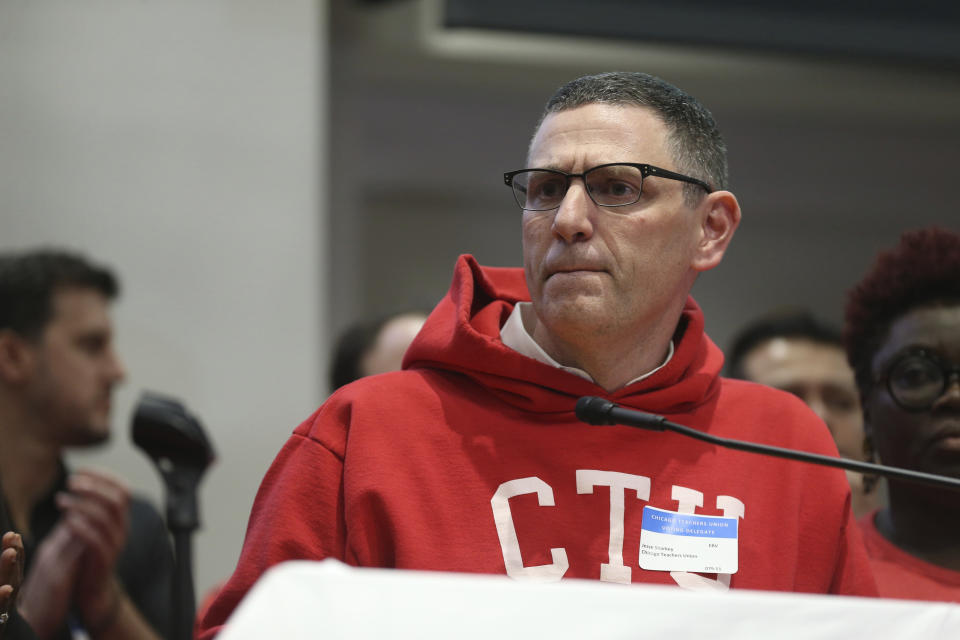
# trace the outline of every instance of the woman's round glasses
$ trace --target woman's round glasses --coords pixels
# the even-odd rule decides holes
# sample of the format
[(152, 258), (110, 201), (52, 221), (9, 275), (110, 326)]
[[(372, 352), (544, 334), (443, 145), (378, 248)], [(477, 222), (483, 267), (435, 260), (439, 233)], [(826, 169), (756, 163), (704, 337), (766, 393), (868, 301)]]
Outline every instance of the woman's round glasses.
[(960, 365), (948, 363), (933, 353), (924, 349), (916, 349), (906, 353), (891, 362), (886, 371), (885, 377), (887, 389), (895, 402), (906, 411), (916, 412), (929, 410), (944, 393), (954, 378), (960, 380)]

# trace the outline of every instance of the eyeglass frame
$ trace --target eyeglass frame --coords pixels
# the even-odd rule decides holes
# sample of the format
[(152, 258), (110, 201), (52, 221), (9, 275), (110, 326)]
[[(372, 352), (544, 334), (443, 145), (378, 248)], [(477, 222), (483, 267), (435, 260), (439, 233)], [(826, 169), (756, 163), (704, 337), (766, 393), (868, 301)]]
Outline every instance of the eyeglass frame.
[[(919, 347), (906, 350), (890, 361), (886, 366), (878, 382), (882, 383), (897, 406), (909, 413), (918, 413), (929, 411), (950, 387), (955, 375), (960, 381), (960, 364), (949, 363), (933, 351)], [(891, 381), (893, 371), (903, 362), (909, 358), (917, 357), (919, 356), (929, 361), (940, 370), (942, 377), (942, 385), (940, 389), (933, 397), (929, 404), (923, 407), (913, 407), (904, 405), (898, 398)]]
[[(504, 173), (504, 182), (511, 190), (517, 203), (523, 211), (548, 211), (559, 208), (569, 189), (572, 178), (580, 178), (584, 181), (586, 193), (597, 206), (608, 207), (617, 207), (630, 206), (639, 202), (643, 192), (643, 180), (652, 176), (670, 179), (697, 185), (701, 187), (709, 194), (714, 192), (713, 188), (707, 183), (699, 179), (644, 163), (615, 162), (598, 165), (590, 168), (581, 173), (568, 173), (560, 170), (545, 168), (527, 168)], [(614, 204), (602, 204), (597, 202), (586, 183), (585, 176), (596, 170), (611, 166), (629, 166), (640, 170), (641, 176), (641, 181), (636, 200), (628, 203)], [(544, 209), (529, 209), (520, 204), (513, 182), (514, 176), (534, 171), (541, 171), (560, 175), (566, 178), (566, 188), (560, 200), (556, 206)]]

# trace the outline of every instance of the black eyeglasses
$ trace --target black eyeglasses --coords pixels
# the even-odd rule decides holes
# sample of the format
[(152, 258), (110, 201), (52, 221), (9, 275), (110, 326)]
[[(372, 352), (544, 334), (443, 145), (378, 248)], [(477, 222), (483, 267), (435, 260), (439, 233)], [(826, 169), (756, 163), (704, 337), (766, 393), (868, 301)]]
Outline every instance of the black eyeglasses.
[(883, 376), (889, 393), (896, 403), (906, 411), (917, 412), (929, 410), (947, 389), (954, 377), (960, 378), (960, 365), (948, 363), (937, 355), (924, 349), (912, 349), (891, 362)]
[(558, 208), (566, 194), (572, 178), (578, 177), (584, 180), (589, 197), (599, 206), (610, 207), (619, 207), (631, 205), (639, 201), (641, 195), (643, 178), (652, 176), (681, 181), (701, 186), (708, 194), (714, 190), (706, 183), (698, 179), (647, 164), (625, 163), (608, 163), (591, 168), (581, 173), (569, 173), (552, 169), (525, 169), (504, 173), (505, 184), (511, 187), (515, 198), (521, 209), (531, 211), (545, 211)]

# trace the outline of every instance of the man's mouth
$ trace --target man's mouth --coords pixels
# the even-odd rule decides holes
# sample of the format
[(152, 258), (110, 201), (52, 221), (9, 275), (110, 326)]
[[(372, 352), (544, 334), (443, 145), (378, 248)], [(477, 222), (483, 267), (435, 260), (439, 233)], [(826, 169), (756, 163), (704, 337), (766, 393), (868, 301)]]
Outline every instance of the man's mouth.
[(598, 273), (605, 272), (604, 269), (596, 267), (566, 267), (562, 268), (554, 269), (549, 272), (549, 276), (567, 274), (590, 273)]

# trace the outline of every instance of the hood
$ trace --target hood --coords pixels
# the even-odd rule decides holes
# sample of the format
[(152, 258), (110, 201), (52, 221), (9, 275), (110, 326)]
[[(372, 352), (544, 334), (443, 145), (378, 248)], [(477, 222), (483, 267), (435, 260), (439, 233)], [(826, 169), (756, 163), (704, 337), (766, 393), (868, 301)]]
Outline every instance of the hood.
[(669, 363), (651, 376), (610, 393), (587, 380), (522, 355), (505, 346), (500, 339), (500, 329), (518, 301), (530, 301), (522, 268), (482, 267), (472, 256), (464, 255), (457, 260), (450, 290), (429, 316), (423, 328), (408, 350), (404, 359), (403, 369), (435, 369), (463, 374), (507, 402), (525, 410), (541, 413), (564, 413), (573, 411), (577, 398), (586, 395), (600, 396), (635, 409), (662, 414), (686, 412), (714, 397), (719, 390), (719, 373), (723, 364), (723, 355), (703, 331), (704, 321), (702, 312), (694, 300), (688, 296), (674, 339), (675, 353)]

